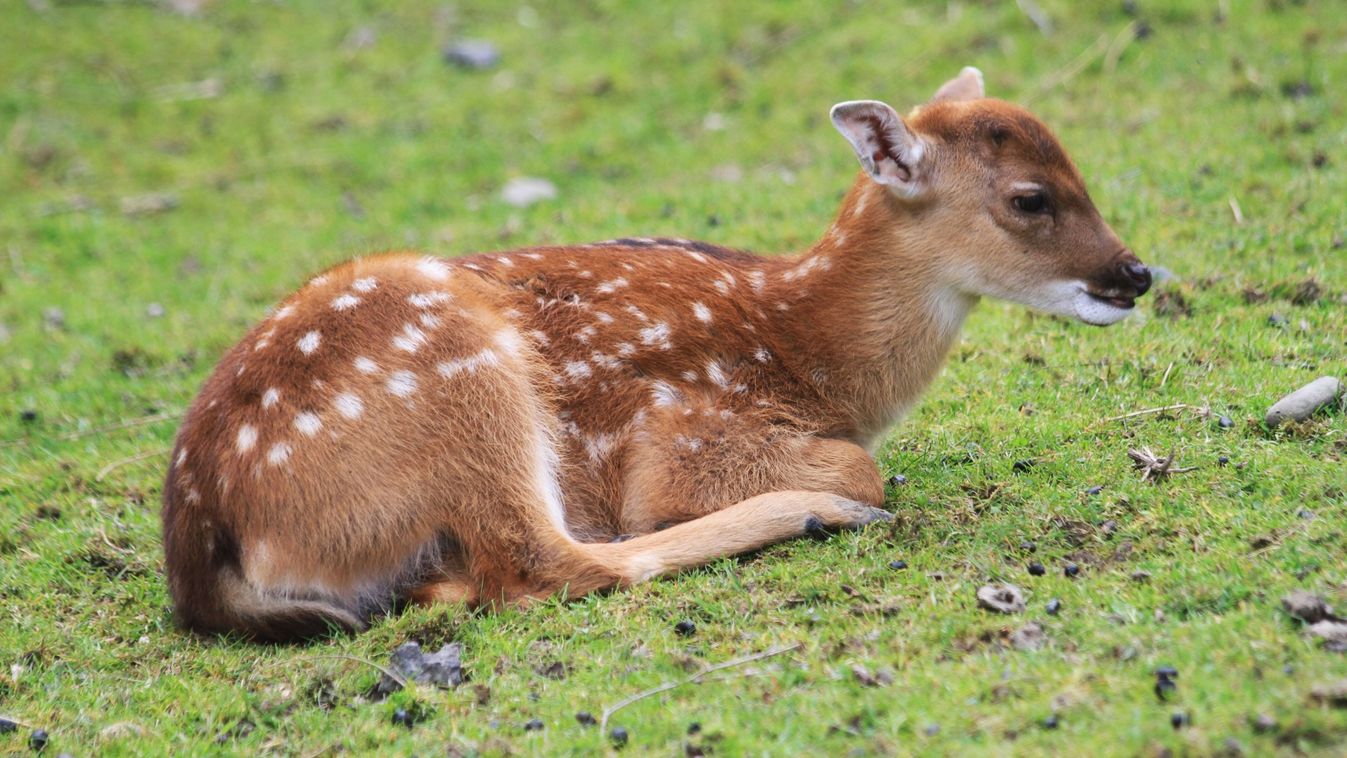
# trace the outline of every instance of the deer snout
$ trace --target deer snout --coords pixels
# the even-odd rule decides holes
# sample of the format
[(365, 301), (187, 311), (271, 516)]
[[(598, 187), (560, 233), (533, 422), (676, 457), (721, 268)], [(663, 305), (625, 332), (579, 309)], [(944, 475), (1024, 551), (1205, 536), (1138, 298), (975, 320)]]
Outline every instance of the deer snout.
[(1145, 265), (1136, 260), (1122, 263), (1120, 267), (1123, 280), (1130, 282), (1138, 297), (1146, 293), (1152, 284), (1152, 275), (1150, 269)]

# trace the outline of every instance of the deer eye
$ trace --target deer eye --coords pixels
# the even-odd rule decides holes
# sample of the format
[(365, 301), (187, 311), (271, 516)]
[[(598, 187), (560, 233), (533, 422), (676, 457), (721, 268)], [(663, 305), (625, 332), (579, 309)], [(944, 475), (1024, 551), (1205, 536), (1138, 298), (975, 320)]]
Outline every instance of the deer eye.
[(1048, 200), (1046, 194), (1039, 192), (1016, 196), (1012, 199), (1012, 203), (1017, 210), (1024, 213), (1033, 214), (1043, 213), (1048, 210)]

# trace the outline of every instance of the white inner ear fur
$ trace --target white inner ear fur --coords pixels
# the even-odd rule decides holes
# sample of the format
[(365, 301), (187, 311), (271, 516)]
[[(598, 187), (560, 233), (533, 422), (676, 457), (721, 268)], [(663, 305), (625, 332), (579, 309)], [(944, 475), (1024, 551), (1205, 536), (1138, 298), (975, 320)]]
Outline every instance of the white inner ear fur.
[(890, 187), (905, 196), (912, 197), (920, 192), (922, 178), (921, 161), (925, 152), (925, 145), (906, 125), (893, 108), (879, 101), (867, 100), (837, 103), (831, 110), (830, 115), (833, 124), (851, 145), (863, 168), (876, 182)]

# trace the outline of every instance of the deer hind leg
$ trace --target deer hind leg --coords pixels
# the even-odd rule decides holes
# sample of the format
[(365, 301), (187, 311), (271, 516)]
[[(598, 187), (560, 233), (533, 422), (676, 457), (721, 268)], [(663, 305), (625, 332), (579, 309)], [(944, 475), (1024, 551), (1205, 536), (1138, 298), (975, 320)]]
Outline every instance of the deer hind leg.
[(883, 483), (875, 463), (863, 449), (853, 443), (805, 434), (775, 422), (771, 411), (763, 410), (729, 413), (709, 407), (674, 408), (650, 419), (636, 436), (628, 453), (621, 527), (625, 533), (642, 534), (704, 516), (765, 492), (802, 491), (826, 493), (874, 506), (883, 504)]
[(892, 516), (883, 510), (827, 492), (807, 491), (780, 491), (758, 495), (696, 519), (622, 542), (583, 546), (601, 563), (620, 575), (620, 584), (634, 584), (660, 575), (706, 564), (720, 558), (751, 552), (776, 543), (820, 532), (859, 528), (874, 522), (891, 520)]

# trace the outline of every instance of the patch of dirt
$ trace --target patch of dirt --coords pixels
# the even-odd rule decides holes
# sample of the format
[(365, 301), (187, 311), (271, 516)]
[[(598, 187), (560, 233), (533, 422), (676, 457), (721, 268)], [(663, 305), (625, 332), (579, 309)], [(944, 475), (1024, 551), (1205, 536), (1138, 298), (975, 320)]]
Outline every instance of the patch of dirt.
[(1192, 306), (1179, 290), (1168, 289), (1157, 293), (1153, 301), (1153, 307), (1156, 315), (1171, 319), (1190, 318), (1193, 313)]

